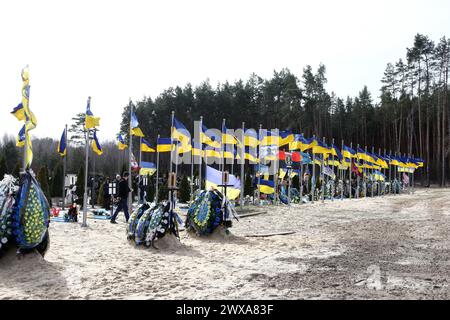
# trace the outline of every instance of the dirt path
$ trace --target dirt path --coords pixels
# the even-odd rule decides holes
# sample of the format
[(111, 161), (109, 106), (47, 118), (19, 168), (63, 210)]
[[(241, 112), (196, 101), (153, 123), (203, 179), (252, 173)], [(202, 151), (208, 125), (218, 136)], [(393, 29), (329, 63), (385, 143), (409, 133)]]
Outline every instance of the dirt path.
[[(19, 261), (13, 253), (0, 259), (0, 299), (21, 298), (136, 299), (222, 299), (406, 299), (450, 299), (450, 190), (417, 190), (415, 195), (392, 196), (381, 198), (337, 201), (285, 207), (266, 207), (268, 213), (244, 218), (234, 224), (231, 239), (218, 235), (208, 239), (199, 239), (182, 233), (181, 245), (168, 239), (166, 250), (139, 249), (127, 243), (123, 223), (112, 225), (106, 221), (95, 220), (89, 221), (89, 229), (83, 229), (77, 224), (51, 223), (51, 247), (45, 259), (30, 255)], [(292, 230), (297, 233), (263, 238), (246, 238), (244, 235)]]

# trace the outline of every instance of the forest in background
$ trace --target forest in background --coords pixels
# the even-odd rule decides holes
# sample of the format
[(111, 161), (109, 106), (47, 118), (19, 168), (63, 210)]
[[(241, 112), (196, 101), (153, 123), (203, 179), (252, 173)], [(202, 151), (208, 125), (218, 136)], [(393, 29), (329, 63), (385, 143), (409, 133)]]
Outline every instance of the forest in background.
[[(325, 65), (321, 65), (315, 70), (308, 64), (299, 78), (288, 69), (276, 70), (270, 79), (264, 79), (253, 73), (247, 80), (239, 80), (233, 83), (225, 82), (212, 86), (208, 80), (195, 87), (189, 85), (165, 89), (156, 99), (146, 98), (136, 102), (131, 101), (124, 107), (119, 132), (127, 134), (130, 105), (134, 106), (142, 130), (151, 144), (155, 144), (157, 135), (168, 137), (170, 133), (170, 112), (174, 111), (177, 118), (193, 133), (193, 122), (203, 116), (204, 125), (211, 128), (220, 128), (222, 119), (226, 119), (227, 128), (240, 128), (243, 120), (248, 128), (258, 128), (260, 124), (265, 128), (291, 129), (294, 133), (303, 133), (308, 137), (314, 135), (324, 137), (328, 143), (334, 138), (337, 145), (343, 140), (347, 144), (367, 146), (369, 151), (374, 147), (376, 151), (409, 154), (425, 159), (425, 166), (418, 171), (415, 179), (426, 186), (433, 182), (443, 186), (448, 178), (446, 172), (450, 166), (449, 144), (450, 122), (448, 73), (450, 61), (450, 40), (444, 37), (436, 41), (417, 33), (410, 48), (406, 50), (404, 57), (387, 64), (379, 93), (380, 101), (375, 103), (372, 95), (363, 84), (357, 97), (339, 97), (325, 89), (327, 81)], [(62, 167), (62, 161), (56, 150), (58, 141), (50, 138), (33, 139), (33, 170), (46, 172), (50, 186), (55, 185)], [(127, 156), (125, 151), (119, 151), (114, 140), (102, 142), (104, 153), (100, 157), (91, 152), (89, 169), (102, 176), (112, 176), (122, 170)], [(84, 165), (83, 132), (83, 112), (74, 116), (69, 132), (68, 173), (78, 173)], [(0, 173), (19, 173), (22, 150), (15, 146), (15, 136), (4, 136), (1, 142)], [(168, 159), (163, 156), (160, 168), (166, 168)], [(155, 155), (146, 155), (144, 160), (151, 161)], [(136, 151), (138, 144), (137, 139), (134, 143)]]

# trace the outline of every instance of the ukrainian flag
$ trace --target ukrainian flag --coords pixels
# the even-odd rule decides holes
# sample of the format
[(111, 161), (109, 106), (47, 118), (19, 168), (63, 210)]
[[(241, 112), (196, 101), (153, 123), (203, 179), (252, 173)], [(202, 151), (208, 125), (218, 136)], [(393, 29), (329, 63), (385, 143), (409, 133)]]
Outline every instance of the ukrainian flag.
[(260, 138), (259, 136), (260, 144), (260, 145), (264, 146), (271, 145), (276, 145), (278, 146), (280, 142), (280, 137), (277, 133), (266, 130), (262, 130), (262, 133)]
[(204, 155), (204, 151), (199, 148), (197, 148), (194, 146), (193, 145), (191, 151), (193, 156), (199, 156), (203, 157)]
[(204, 149), (204, 156), (210, 158), (214, 158), (221, 159), (222, 157), (221, 152), (214, 149), (209, 148), (205, 148), (207, 149)]
[(424, 165), (424, 160), (420, 158), (415, 158), (417, 159), (414, 159), (416, 163), (417, 163), (419, 167), (423, 167)]
[(256, 153), (253, 153), (251, 152), (256, 150), (250, 149), (250, 147), (246, 146), (245, 149), (244, 156), (245, 160), (247, 160), (254, 163), (258, 163), (258, 159)]
[(15, 107), (11, 113), (12, 114), (20, 121), (25, 121), (26, 119), (24, 108), (22, 103), (21, 103), (16, 107)]
[(202, 143), (206, 144), (217, 149), (221, 147), (221, 144), (217, 141), (216, 141), (214, 136), (211, 136), (206, 133), (208, 129), (205, 125), (202, 125), (202, 130), (201, 137)]
[[(218, 186), (222, 184), (222, 172), (211, 167), (207, 166), (206, 168), (205, 187), (208, 190), (212, 188), (220, 190), (224, 195), (224, 188)], [(238, 198), (240, 194), (241, 183), (239, 179), (238, 179), (233, 175), (229, 173), (229, 180), (227, 186), (227, 196), (230, 200), (234, 200)]]
[(292, 141), (289, 144), (289, 150), (301, 150), (302, 144), (302, 140), (303, 136), (300, 134), (295, 134)]
[(358, 147), (357, 149), (357, 153), (356, 154), (358, 159), (360, 160), (364, 160), (369, 162), (371, 161), (371, 157), (362, 149)]
[(172, 139), (174, 139), (178, 140), (184, 144), (186, 144), (185, 145), (190, 143), (190, 134), (186, 127), (174, 117), (173, 120), (172, 135)]
[(369, 160), (367, 161), (375, 164), (376, 164), (378, 159), (374, 154), (367, 152), (366, 154)]
[(148, 141), (144, 139), (142, 139), (141, 147), (141, 151), (144, 152), (155, 152), (155, 149), (153, 149)]
[(174, 147), (171, 142), (171, 138), (158, 138), (157, 143), (157, 152), (171, 152), (171, 150), (174, 150)]
[(59, 141), (57, 150), (59, 154), (63, 157), (66, 156), (67, 152), (66, 136), (65, 132), (66, 134), (65, 128), (64, 130), (61, 137), (60, 141)]
[(352, 158), (356, 158), (356, 154), (355, 150), (351, 148), (344, 145), (342, 152), (343, 157), (346, 158), (350, 159)]
[(316, 139), (316, 145), (312, 147), (312, 153), (317, 154), (331, 154), (332, 152), (330, 148), (323, 142), (319, 140)]
[(333, 144), (331, 150), (332, 151), (331, 154), (338, 157), (339, 160), (342, 160), (343, 158), (343, 156), (340, 151), (339, 148), (335, 147), (337, 146)]
[(123, 150), (129, 146), (127, 145), (126, 145), (124, 140), (121, 134), (120, 134), (117, 136), (118, 140), (118, 146), (119, 150)]
[[(37, 120), (33, 112), (29, 108), (29, 96), (30, 92), (29, 79), (29, 71), (28, 65), (22, 70), (22, 74), (21, 74), (23, 82), (22, 89), (22, 104), (24, 112), (26, 124), (26, 134), (28, 134), (28, 130), (34, 129), (37, 125)], [(31, 165), (32, 157), (32, 152), (30, 151), (30, 155), (27, 160), (27, 166)], [(31, 145), (29, 145), (27, 150), (31, 150)], [(29, 138), (27, 141), (31, 141)]]
[(192, 151), (192, 147), (191, 144), (178, 144), (178, 147), (176, 147), (178, 154), (182, 154), (187, 153)]
[(388, 168), (388, 164), (385, 158), (379, 155), (377, 155), (377, 159), (376, 164), (382, 167), (383, 168)]
[(259, 143), (258, 139), (258, 135), (256, 131), (253, 129), (248, 129), (245, 131), (244, 140), (245, 138), (244, 145), (246, 146), (255, 148), (257, 147)]
[(144, 135), (142, 131), (139, 127), (139, 123), (136, 116), (134, 112), (132, 112), (131, 115), (131, 131), (132, 135), (140, 137), (144, 137)]
[(16, 138), (16, 146), (19, 147), (23, 147), (25, 144), (25, 125), (24, 125), (19, 132)]
[(222, 131), (222, 143), (223, 145), (228, 144), (232, 145), (236, 144), (236, 138), (231, 134), (227, 133), (228, 129), (227, 130), (226, 126), (223, 126)]
[(385, 177), (386, 178), (384, 174), (379, 171), (374, 171), (373, 176), (374, 180), (379, 181), (385, 181)]
[(147, 175), (152, 176), (156, 171), (156, 166), (155, 164), (151, 162), (147, 162), (141, 161), (140, 169), (139, 171), (139, 175), (143, 176)]
[(100, 118), (98, 117), (94, 117), (93, 113), (91, 112), (90, 107), (91, 97), (88, 97), (87, 105), (86, 109), (85, 120), (85, 128), (88, 129), (94, 128), (97, 126), (99, 126), (99, 122)]
[(103, 151), (101, 146), (99, 142), (96, 134), (96, 130), (94, 130), (94, 134), (93, 139), (91, 146), (93, 151), (99, 155), (102, 155)]
[(281, 147), (287, 145), (288, 145), (292, 142), (294, 142), (294, 135), (291, 130), (287, 130), (285, 131), (280, 131), (279, 134), (280, 139), (279, 142), (279, 146)]
[(301, 151), (303, 152), (308, 150), (314, 147), (315, 146), (317, 146), (317, 140), (314, 138), (307, 139), (302, 136), (300, 139), (301, 139)]
[(266, 194), (272, 194), (275, 192), (275, 188), (274, 181), (260, 179), (260, 183), (258, 186), (260, 192)]

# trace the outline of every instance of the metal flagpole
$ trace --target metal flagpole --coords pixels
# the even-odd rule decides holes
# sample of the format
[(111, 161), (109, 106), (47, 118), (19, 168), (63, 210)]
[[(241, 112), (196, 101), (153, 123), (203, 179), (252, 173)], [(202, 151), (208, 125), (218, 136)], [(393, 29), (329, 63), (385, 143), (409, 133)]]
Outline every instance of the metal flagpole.
[(261, 138), (262, 124), (260, 124), (259, 129), (258, 140), (259, 138), (258, 151), (258, 161), (259, 159), (258, 168), (258, 176), (257, 193), (257, 204), (260, 205), (260, 197), (261, 199), (260, 192), (261, 174)]
[[(322, 203), (324, 203), (325, 185), (325, 181), (324, 168), (325, 158), (323, 152), (322, 154), (322, 160), (320, 176), (321, 178), (321, 199)], [(322, 139), (323, 144), (325, 144), (325, 137), (323, 137), (323, 141)]]
[(171, 139), (170, 144), (171, 142), (170, 151), (170, 158), (169, 169), (169, 173), (173, 172), (172, 171), (173, 152), (172, 148), (173, 144), (173, 135), (174, 117), (174, 111), (172, 111), (171, 114), (171, 127), (170, 132), (171, 130), (170, 137)]
[[(82, 227), (87, 227), (87, 195), (88, 197), (87, 191), (88, 171), (88, 166), (89, 146), (89, 129), (85, 129), (85, 179), (84, 184), (83, 205), (83, 218)], [(88, 97), (88, 104), (90, 104), (91, 97)]]
[[(300, 204), (302, 204), (303, 188), (303, 179), (304, 175), (303, 168), (303, 157), (301, 157), (300, 168), (299, 176), (299, 180), (300, 188), (299, 186), (300, 192)], [(301, 149), (301, 147), (299, 151), (300, 153)], [(303, 136), (303, 132), (301, 135)]]
[(190, 199), (192, 202), (193, 198), (193, 194), (194, 176), (194, 161), (193, 148), (191, 143), (191, 174), (190, 191)]
[[(393, 186), (392, 178), (391, 174), (392, 168), (391, 161), (389, 161), (389, 183), (390, 181), (389, 186), (389, 193), (392, 194)], [(389, 157), (391, 160), (392, 153), (390, 149), (389, 153)]]
[(63, 158), (63, 175), (62, 194), (62, 207), (64, 211), (64, 209), (66, 204), (65, 197), (65, 184), (66, 170), (67, 160), (68, 150), (67, 131), (67, 123), (65, 126), (64, 137), (66, 145), (66, 153), (64, 157)]
[(224, 148), (225, 142), (223, 138), (224, 138), (224, 135), (225, 119), (223, 119), (221, 130), (221, 157), (220, 166), (220, 170), (222, 173), (222, 185), (224, 185), (224, 181), (223, 179), (224, 177), (223, 172), (225, 168), (224, 152)]
[[(414, 179), (414, 175), (416, 168), (413, 168), (412, 177), (412, 194), (414, 194), (415, 190)], [(412, 154), (412, 158), (414, 159), (414, 154)]]
[[(341, 190), (341, 200), (343, 200), (344, 196), (344, 189), (345, 185), (344, 180), (344, 167), (342, 167), (341, 172), (341, 179), (342, 183)], [(341, 145), (341, 155), (343, 152), (344, 145), (344, 141), (342, 138)], [(342, 157), (343, 162), (345, 163), (345, 159), (346, 158)], [(341, 163), (340, 166), (342, 165), (343, 166), (345, 164)]]
[[(357, 183), (356, 198), (359, 199), (359, 185), (360, 179), (359, 172), (359, 168), (357, 167), (358, 172), (357, 177)], [(357, 149), (356, 153), (358, 154), (359, 144), (357, 144)], [(357, 161), (359, 166), (359, 156), (357, 156)]]
[[(373, 195), (374, 181), (374, 167), (373, 169), (374, 164), (372, 163), (371, 177), (370, 177), (372, 181), (371, 182), (371, 196), (373, 199)], [(372, 155), (374, 155), (374, 148), (372, 145)]]
[(156, 167), (156, 171), (155, 196), (155, 203), (158, 203), (158, 199), (159, 183), (159, 154), (158, 145), (158, 141), (160, 137), (160, 136), (158, 133), (157, 140), (157, 147), (156, 145), (157, 151), (156, 149), (157, 154)]
[(240, 198), (240, 205), (241, 209), (244, 209), (244, 194), (245, 174), (244, 170), (245, 162), (245, 122), (242, 122), (241, 144), (241, 155), (240, 153), (241, 160), (241, 164), (240, 173), (241, 179)]
[[(279, 161), (278, 156), (279, 158), (278, 150), (279, 150), (277, 145), (277, 151), (275, 155), (275, 165), (274, 163), (275, 168), (274, 177), (275, 195), (275, 203), (277, 206), (279, 202), (278, 183), (279, 170), (278, 161)], [(271, 137), (269, 141), (271, 141), (270, 147), (272, 147), (272, 139)], [(278, 128), (277, 128), (275, 130), (278, 134)], [(278, 145), (278, 142), (277, 143)]]
[[(331, 201), (334, 201), (334, 193), (335, 189), (334, 186), (335, 184), (333, 183), (331, 187), (331, 191), (330, 189), (331, 195)], [(334, 153), (332, 153), (332, 166), (331, 166), (333, 169), (333, 174), (334, 172)], [(332, 148), (334, 148), (334, 138), (332, 138)], [(339, 171), (339, 166), (338, 169)]]
[[(91, 197), (92, 209), (95, 209), (95, 159), (94, 152), (92, 152), (92, 163), (93, 171), (92, 184)], [(93, 130), (95, 131), (96, 129), (94, 128)]]
[[(367, 171), (368, 173), (367, 164), (367, 160), (365, 164), (363, 167), (363, 181), (364, 193), (364, 197), (367, 198)], [(367, 146), (365, 146), (365, 153), (367, 156)], [(364, 164), (364, 161), (363, 162)]]
[[(131, 162), (132, 156), (132, 145), (133, 147), (132, 140), (132, 136), (133, 138), (132, 131), (132, 118), (133, 106), (130, 101), (130, 110), (129, 131), (129, 148), (128, 167), (128, 171), (129, 175), (128, 180), (128, 186), (131, 191), (132, 187), (132, 172), (131, 174), (132, 168)], [(131, 214), (132, 211), (132, 190), (128, 195), (128, 209)]]
[[(139, 168), (141, 168), (142, 158), (142, 137), (140, 137), (139, 144)], [(138, 186), (136, 190), (138, 190), (137, 192), (139, 201), (137, 202), (140, 203), (141, 203), (140, 194), (140, 189), (141, 176), (139, 171), (138, 174)]]
[(200, 139), (199, 144), (200, 148), (199, 163), (199, 190), (203, 189), (202, 188), (202, 165), (203, 155), (202, 157), (203, 149), (203, 142), (202, 144), (203, 131), (202, 126), (203, 118), (201, 115), (200, 118), (199, 131)]
[[(353, 159), (352, 154), (350, 158), (349, 175), (349, 199), (353, 198), (352, 197), (352, 169)], [(350, 150), (353, 147), (352, 142), (350, 144)]]
[[(315, 154), (312, 149), (312, 158), (313, 156), (312, 172), (311, 186), (312, 194), (312, 201), (310, 202), (314, 203), (315, 192), (316, 186), (315, 169)], [(315, 141), (315, 135), (313, 135), (313, 141)]]

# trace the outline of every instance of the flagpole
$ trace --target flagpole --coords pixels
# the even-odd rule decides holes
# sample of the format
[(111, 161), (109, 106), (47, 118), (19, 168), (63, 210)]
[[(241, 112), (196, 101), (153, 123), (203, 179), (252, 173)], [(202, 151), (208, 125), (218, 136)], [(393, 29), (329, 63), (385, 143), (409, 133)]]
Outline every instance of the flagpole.
[[(312, 177), (311, 181), (312, 197), (312, 203), (314, 203), (315, 191), (316, 187), (315, 170), (315, 154), (313, 150), (312, 151), (313, 160), (312, 169)], [(315, 141), (315, 135), (313, 135), (313, 141)]]
[(194, 165), (193, 161), (194, 159), (192, 143), (191, 144), (191, 173), (190, 190), (190, 199), (192, 202), (193, 198), (193, 193), (194, 175)]
[[(412, 177), (412, 182), (411, 180), (412, 184), (412, 194), (414, 194), (415, 190), (414, 179), (414, 175), (416, 168), (413, 168)], [(414, 159), (414, 154), (412, 154), (412, 158)]]
[[(142, 156), (142, 137), (140, 137), (139, 142), (139, 168), (141, 168)], [(138, 185), (136, 191), (137, 189), (138, 199), (139, 199), (138, 203), (141, 203), (140, 194), (140, 188), (141, 176), (139, 171), (138, 173)]]
[(224, 185), (224, 181), (223, 179), (224, 177), (223, 172), (225, 167), (224, 152), (224, 142), (225, 142), (223, 138), (224, 134), (225, 121), (227, 120), (223, 119), (222, 124), (221, 133), (221, 161), (220, 166), (221, 164), (222, 180), (222, 185)]
[[(391, 173), (392, 169), (391, 161), (389, 161), (389, 182), (390, 180), (389, 189), (389, 193), (392, 194), (393, 186), (392, 177)], [(389, 155), (390, 160), (392, 156), (392, 152), (390, 149), (389, 154)]]
[[(373, 177), (374, 173), (374, 167), (373, 169), (374, 164), (372, 162), (371, 178), (372, 182), (371, 180), (371, 198), (373, 198), (373, 193), (374, 181)], [(372, 155), (374, 155), (374, 148), (372, 145)]]
[(173, 172), (172, 171), (172, 166), (173, 154), (172, 156), (173, 150), (172, 151), (173, 141), (173, 135), (174, 117), (174, 111), (172, 111), (171, 114), (171, 127), (170, 131), (171, 131), (170, 136), (171, 140), (170, 143), (171, 143), (170, 150), (170, 158), (169, 169), (169, 173)]
[[(342, 183), (341, 190), (341, 200), (343, 200), (344, 194), (344, 190), (345, 186), (344, 179), (345, 179), (344, 170), (342, 166), (341, 173), (341, 179)], [(344, 145), (344, 141), (342, 138), (341, 143), (341, 155), (343, 152)], [(345, 159), (342, 155), (342, 161), (343, 159), (345, 164)], [(340, 165), (345, 165), (341, 163)]]
[(156, 168), (156, 175), (155, 192), (155, 200), (154, 198), (155, 203), (158, 203), (158, 198), (159, 180), (159, 154), (158, 143), (160, 136), (158, 133), (157, 138), (157, 142), (156, 146), (157, 150), (157, 158), (156, 163), (157, 161)]
[[(303, 157), (301, 157), (300, 168), (299, 178), (300, 192), (300, 204), (304, 203), (303, 202), (302, 200), (303, 192), (303, 180), (304, 176), (303, 163)], [(304, 137), (303, 134), (304, 133), (301, 133), (302, 137)], [(301, 147), (299, 151), (300, 153), (301, 151)]]
[[(353, 159), (352, 154), (350, 158), (349, 175), (349, 199), (352, 199), (352, 171)], [(352, 149), (352, 141), (350, 144), (350, 149)]]
[[(326, 180), (324, 173), (324, 167), (325, 157), (323, 153), (322, 155), (322, 160), (320, 176), (321, 176), (321, 200), (323, 204), (324, 202), (325, 184), (325, 178)], [(323, 137), (322, 141), (324, 145), (325, 143), (325, 137)]]
[(242, 133), (241, 138), (242, 136), (241, 143), (241, 165), (240, 172), (241, 180), (240, 201), (240, 205), (241, 209), (244, 209), (244, 194), (245, 174), (244, 170), (245, 162), (245, 122), (242, 122)]
[(261, 199), (260, 193), (261, 175), (261, 160), (260, 156), (261, 150), (261, 136), (262, 124), (260, 124), (259, 128), (258, 141), (259, 139), (258, 150), (258, 161), (259, 159), (258, 168), (258, 176), (257, 195), (257, 204), (260, 205), (260, 197)]
[[(331, 192), (331, 201), (334, 201), (334, 198), (335, 184), (333, 180), (333, 184), (332, 184), (330, 192)], [(334, 165), (335, 167), (334, 158), (334, 153), (332, 153), (332, 165), (331, 167), (333, 168), (332, 171), (333, 169), (333, 173), (334, 175)], [(334, 138), (332, 138), (332, 148), (334, 148)], [(338, 169), (339, 171), (339, 167), (338, 165)], [(339, 175), (339, 172), (338, 173)]]
[[(128, 186), (131, 191), (132, 188), (132, 168), (131, 164), (132, 154), (132, 120), (133, 106), (130, 100), (130, 111), (129, 132), (129, 149), (128, 170), (129, 174), (128, 181)], [(132, 190), (128, 195), (128, 209), (131, 214), (132, 211)]]
[[(279, 171), (278, 160), (279, 154), (279, 149), (277, 144), (275, 159), (275, 168), (274, 177), (275, 195), (275, 204), (278, 205), (279, 201), (278, 182)], [(278, 135), (278, 128), (275, 129)], [(272, 141), (272, 138), (270, 138), (270, 141)], [(271, 148), (272, 144), (272, 142), (270, 146)], [(278, 142), (276, 143), (278, 144)]]
[[(87, 195), (88, 197), (87, 190), (88, 172), (88, 168), (89, 148), (89, 129), (86, 128), (85, 131), (85, 178), (84, 185), (83, 206), (83, 218), (82, 227), (87, 227)], [(91, 97), (88, 97), (88, 106), (90, 103)]]
[(199, 131), (200, 139), (199, 144), (200, 148), (199, 163), (199, 190), (202, 190), (202, 165), (203, 155), (202, 157), (203, 149), (203, 145), (202, 141), (203, 135), (203, 118), (201, 115), (200, 118)]
[[(386, 180), (386, 168), (383, 168), (383, 172), (385, 181), (383, 191), (383, 198), (386, 194), (386, 185), (387, 187)], [(386, 161), (386, 150), (384, 147), (384, 160), (386, 163), (387, 165), (388, 161)], [(389, 164), (388, 166), (388, 171), (389, 169)]]
[(62, 193), (62, 208), (64, 211), (66, 203), (65, 198), (65, 181), (66, 171), (67, 157), (68, 151), (67, 153), (68, 148), (67, 133), (67, 123), (65, 126), (64, 136), (65, 144), (66, 144), (65, 149), (65, 153), (63, 160), (63, 174)]

